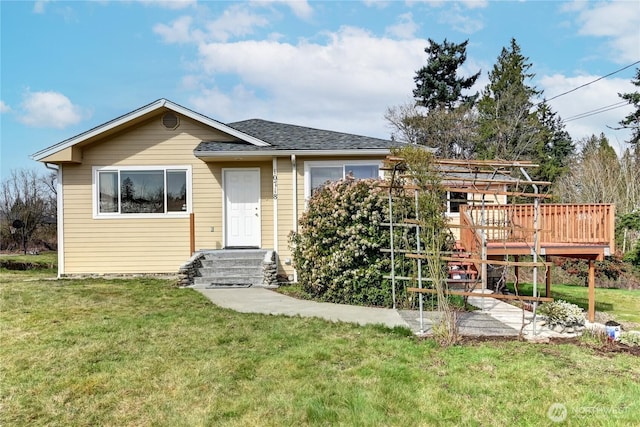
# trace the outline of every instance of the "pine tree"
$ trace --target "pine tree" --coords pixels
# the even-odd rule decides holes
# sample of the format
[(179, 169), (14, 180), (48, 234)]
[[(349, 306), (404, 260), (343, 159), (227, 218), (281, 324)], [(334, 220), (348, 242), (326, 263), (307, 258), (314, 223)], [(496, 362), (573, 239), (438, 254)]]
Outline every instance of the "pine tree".
[(533, 159), (531, 159), (541, 166), (533, 172), (535, 180), (540, 180), (554, 182), (558, 178), (568, 171), (568, 163), (570, 158), (575, 151), (575, 146), (561, 119), (546, 103), (542, 103), (538, 108), (537, 112), (539, 121), (541, 126), (541, 132), (537, 139), (537, 143)]
[[(636, 151), (640, 145), (640, 91), (622, 94), (618, 94), (622, 99), (626, 100), (629, 104), (634, 106), (635, 110), (625, 117), (620, 123), (623, 127), (632, 129), (632, 134), (631, 139), (629, 142), (636, 145)], [(640, 67), (636, 71), (636, 76), (632, 83), (636, 86), (640, 87)]]
[(413, 94), (417, 104), (430, 110), (438, 108), (452, 109), (462, 104), (473, 104), (478, 95), (462, 95), (463, 90), (469, 90), (480, 76), (480, 71), (468, 78), (458, 77), (457, 73), (459, 68), (466, 60), (466, 48), (468, 44), (468, 40), (458, 44), (444, 40), (442, 44), (437, 43), (429, 39), (429, 45), (424, 49), (428, 55), (427, 64), (417, 71), (414, 80), (416, 84)]
[(466, 60), (466, 49), (468, 41), (458, 44), (445, 40), (441, 45), (429, 38), (429, 46), (424, 50), (428, 55), (427, 64), (417, 71), (414, 80), (417, 86), (413, 91), (415, 103), (388, 108), (385, 117), (393, 128), (392, 137), (406, 142), (434, 147), (438, 156), (448, 158), (468, 158), (473, 155), (473, 150), (477, 136), (477, 129), (473, 105), (478, 95), (464, 95), (463, 91), (470, 89), (480, 75), (480, 71), (470, 77), (458, 77), (458, 70)]
[(481, 98), (478, 103), (480, 134), (481, 142), (477, 148), (479, 158), (498, 158), (507, 160), (528, 159), (534, 157), (535, 147), (541, 132), (541, 126), (537, 117), (532, 99), (542, 93), (533, 86), (529, 86), (526, 82), (535, 76), (529, 71), (532, 65), (527, 57), (523, 56), (520, 48), (515, 39), (511, 39), (510, 48), (503, 48), (492, 70), (489, 74), (489, 83), (484, 90)]

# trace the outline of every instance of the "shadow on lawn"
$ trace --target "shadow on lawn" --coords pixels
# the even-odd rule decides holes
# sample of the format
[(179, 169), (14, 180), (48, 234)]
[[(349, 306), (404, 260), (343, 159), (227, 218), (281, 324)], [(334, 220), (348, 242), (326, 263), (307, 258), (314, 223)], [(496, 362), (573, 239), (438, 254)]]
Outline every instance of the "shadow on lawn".
[[(588, 310), (588, 299), (574, 296), (552, 291), (552, 297), (556, 300), (560, 299), (565, 300), (577, 305), (584, 310)], [(596, 302), (595, 307), (596, 311), (610, 312), (614, 310), (613, 304), (600, 301), (599, 302), (596, 296)]]

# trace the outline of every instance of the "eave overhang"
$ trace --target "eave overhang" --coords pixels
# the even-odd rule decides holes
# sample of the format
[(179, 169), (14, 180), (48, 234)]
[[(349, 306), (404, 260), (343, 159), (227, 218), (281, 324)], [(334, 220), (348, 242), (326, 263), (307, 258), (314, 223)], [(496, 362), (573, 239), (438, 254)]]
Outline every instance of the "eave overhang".
[[(57, 158), (56, 154), (73, 147), (91, 142), (114, 133), (130, 125), (141, 122), (152, 117), (162, 110), (170, 110), (227, 134), (233, 137), (258, 147), (271, 147), (268, 143), (252, 136), (239, 131), (229, 126), (165, 99), (161, 99), (113, 120), (98, 126), (88, 131), (32, 154), (31, 158), (37, 161), (55, 163), (64, 162), (64, 160), (57, 161), (52, 159)], [(71, 157), (77, 158), (77, 154)], [(69, 157), (64, 155), (63, 158)]]
[(332, 157), (343, 156), (347, 157), (366, 156), (385, 156), (389, 154), (390, 149), (351, 149), (349, 150), (267, 150), (245, 151), (224, 151), (194, 152), (194, 156), (204, 161), (227, 160), (254, 160), (263, 158), (284, 157), (288, 157), (292, 155), (303, 157)]

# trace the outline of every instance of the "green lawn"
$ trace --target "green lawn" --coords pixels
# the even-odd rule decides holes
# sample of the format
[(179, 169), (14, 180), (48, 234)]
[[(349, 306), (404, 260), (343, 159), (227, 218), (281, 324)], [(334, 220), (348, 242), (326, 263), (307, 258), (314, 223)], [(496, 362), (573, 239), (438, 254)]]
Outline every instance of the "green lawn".
[(57, 252), (50, 251), (52, 252), (44, 252), (38, 255), (9, 254), (0, 254), (0, 270), (4, 270), (6, 268), (28, 270), (36, 269), (41, 273), (52, 274), (56, 275), (57, 261)]
[[(596, 311), (607, 313), (620, 322), (629, 322), (633, 323), (633, 329), (640, 330), (640, 290), (609, 289), (607, 288), (596, 288)], [(588, 307), (588, 288), (581, 286), (553, 284), (551, 288), (552, 297), (556, 299), (561, 299), (575, 304), (586, 310)], [(532, 295), (532, 284), (523, 283), (519, 285), (519, 291), (523, 294)], [(544, 283), (539, 288), (541, 295), (545, 293)], [(508, 286), (511, 291), (513, 291), (513, 285), (511, 282)]]
[(629, 354), (605, 353), (582, 344), (531, 344), (514, 341), (479, 342), (440, 349), (433, 341), (408, 337), (405, 330), (358, 326), (312, 319), (243, 314), (216, 307), (194, 290), (173, 288), (168, 281), (151, 279), (43, 281), (29, 273), (0, 273), (0, 426), (48, 426), (143, 425), (178, 426), (227, 425), (363, 425), (469, 425), (473, 426), (556, 425), (546, 416), (549, 406), (558, 402), (567, 408), (566, 425), (633, 425), (640, 418), (640, 358)]

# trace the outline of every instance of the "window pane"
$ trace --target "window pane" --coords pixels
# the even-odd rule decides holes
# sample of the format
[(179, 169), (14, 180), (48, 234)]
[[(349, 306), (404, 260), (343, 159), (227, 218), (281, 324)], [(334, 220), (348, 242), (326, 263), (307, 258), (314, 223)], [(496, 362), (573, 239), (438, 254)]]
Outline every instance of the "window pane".
[(122, 171), (120, 174), (120, 181), (121, 213), (164, 213), (164, 171)]
[(180, 212), (188, 210), (187, 209), (186, 171), (167, 171), (167, 212)]
[(460, 205), (467, 204), (467, 193), (461, 192), (449, 192), (449, 207), (450, 205), (449, 213), (456, 213), (460, 212)]
[(331, 167), (313, 167), (310, 169), (311, 185), (311, 189), (313, 190), (331, 181), (335, 181), (339, 180), (343, 178), (343, 170), (341, 166), (335, 166)]
[(379, 178), (379, 169), (377, 165), (348, 165), (348, 164), (344, 166), (345, 176), (351, 175), (355, 178), (358, 179)]
[(99, 213), (118, 213), (118, 176), (117, 172), (98, 172), (99, 190)]

